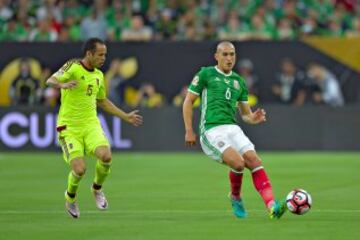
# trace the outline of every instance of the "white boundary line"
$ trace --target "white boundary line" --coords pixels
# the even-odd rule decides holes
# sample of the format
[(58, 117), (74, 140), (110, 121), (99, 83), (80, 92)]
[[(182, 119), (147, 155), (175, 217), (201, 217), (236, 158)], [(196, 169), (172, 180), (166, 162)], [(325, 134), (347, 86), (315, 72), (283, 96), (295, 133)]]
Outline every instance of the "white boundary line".
[[(110, 210), (105, 212), (108, 214), (193, 214), (197, 215), (198, 214), (202, 215), (213, 214), (227, 214), (232, 213), (232, 211), (202, 210), (197, 210), (199, 211), (193, 210)], [(65, 210), (26, 210), (22, 211), (18, 210), (1, 210), (0, 215), (9, 215), (32, 214), (61, 214), (65, 213)], [(337, 209), (339, 210), (331, 209), (311, 209), (310, 212), (327, 213), (353, 213), (360, 214), (360, 209)], [(95, 214), (102, 213), (102, 211), (96, 210), (85, 210), (80, 212), (82, 213), (91, 214)], [(247, 212), (262, 212), (266, 213), (266, 210), (252, 209)]]

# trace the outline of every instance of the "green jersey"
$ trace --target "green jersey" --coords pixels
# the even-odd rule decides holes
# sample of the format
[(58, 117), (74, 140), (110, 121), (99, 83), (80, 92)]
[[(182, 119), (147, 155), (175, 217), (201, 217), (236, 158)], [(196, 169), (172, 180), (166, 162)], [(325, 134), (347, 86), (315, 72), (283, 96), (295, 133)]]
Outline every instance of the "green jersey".
[(86, 69), (82, 64), (80, 60), (71, 60), (63, 64), (65, 65), (53, 75), (59, 82), (67, 82), (73, 80), (77, 80), (78, 84), (74, 89), (61, 89), (61, 106), (59, 112), (57, 124), (60, 125), (69, 125), (82, 127), (87, 124), (92, 123), (98, 123), (99, 121), (97, 117), (97, 106), (96, 99), (106, 99), (106, 94), (104, 84), (104, 77), (102, 72), (98, 69), (90, 70)]
[(216, 67), (203, 67), (194, 77), (189, 87), (189, 91), (201, 97), (201, 108), (200, 131), (202, 135), (205, 131), (216, 126), (226, 124), (236, 124), (237, 103), (241, 101), (246, 102), (248, 99), (248, 90), (244, 79), (234, 72), (226, 74), (220, 70)]

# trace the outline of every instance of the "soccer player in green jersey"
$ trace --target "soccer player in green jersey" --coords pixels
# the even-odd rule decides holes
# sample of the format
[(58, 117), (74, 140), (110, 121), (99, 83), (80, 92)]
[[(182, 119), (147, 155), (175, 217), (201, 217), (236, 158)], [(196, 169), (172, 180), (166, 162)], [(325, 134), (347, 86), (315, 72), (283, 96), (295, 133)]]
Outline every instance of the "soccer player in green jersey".
[(107, 176), (110, 172), (112, 157), (109, 143), (103, 131), (97, 116), (97, 106), (109, 113), (135, 126), (142, 125), (142, 116), (138, 115), (137, 110), (127, 113), (116, 107), (111, 101), (106, 98), (103, 73), (99, 69), (104, 63), (107, 51), (107, 47), (102, 40), (95, 38), (91, 38), (85, 42), (83, 49), (84, 58), (76, 60), (70, 60), (47, 80), (47, 85), (61, 89), (61, 106), (59, 112), (57, 123), (57, 130), (60, 144), (62, 148), (65, 161), (70, 165), (71, 170), (68, 176), (68, 182), (67, 189), (65, 193), (65, 206), (68, 213), (74, 218), (79, 218), (80, 212), (77, 203), (77, 191), (79, 183), (86, 171), (86, 166), (84, 157), (89, 154), (93, 155), (97, 157), (95, 176), (91, 190), (94, 196), (97, 207), (102, 210), (107, 209), (108, 203), (102, 190), (102, 186)]
[(183, 116), (186, 130), (185, 139), (186, 145), (191, 146), (195, 145), (196, 139), (192, 124), (193, 108), (193, 104), (197, 97), (201, 97), (200, 142), (204, 153), (219, 162), (225, 164), (230, 167), (229, 177), (231, 188), (230, 198), (233, 210), (236, 217), (243, 218), (247, 216), (241, 196), (241, 187), (244, 168), (250, 169), (254, 185), (261, 196), (269, 212), (270, 218), (280, 218), (286, 210), (285, 203), (275, 200), (273, 194), (272, 187), (259, 157), (256, 152), (253, 144), (236, 123), (236, 113), (238, 109), (244, 122), (251, 124), (259, 124), (266, 121), (266, 112), (262, 109), (258, 109), (253, 112), (248, 103), (248, 91), (244, 79), (234, 72), (232, 70), (236, 61), (235, 46), (230, 42), (225, 41), (218, 44), (216, 49), (215, 58), (217, 62), (217, 66), (204, 67), (195, 75), (189, 87), (188, 92), (183, 104)]

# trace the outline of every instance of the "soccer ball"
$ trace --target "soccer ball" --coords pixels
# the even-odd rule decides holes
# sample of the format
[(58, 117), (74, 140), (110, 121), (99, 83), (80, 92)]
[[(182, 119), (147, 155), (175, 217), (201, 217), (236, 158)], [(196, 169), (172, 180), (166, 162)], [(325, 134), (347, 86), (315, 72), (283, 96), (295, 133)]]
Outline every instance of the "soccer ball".
[(294, 189), (287, 195), (286, 202), (287, 207), (289, 211), (293, 213), (298, 215), (302, 215), (309, 211), (311, 207), (312, 203), (312, 199), (309, 193), (306, 191), (302, 189)]

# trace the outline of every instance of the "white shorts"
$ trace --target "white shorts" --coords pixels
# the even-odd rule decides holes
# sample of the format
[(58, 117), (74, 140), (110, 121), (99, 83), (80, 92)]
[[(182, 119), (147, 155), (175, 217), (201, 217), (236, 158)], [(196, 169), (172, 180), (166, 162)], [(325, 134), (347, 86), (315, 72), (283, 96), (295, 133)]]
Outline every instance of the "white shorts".
[(223, 152), (229, 147), (232, 147), (242, 155), (246, 152), (250, 150), (255, 150), (254, 145), (248, 138), (241, 129), (238, 125), (232, 125), (223, 125), (217, 126), (206, 131), (200, 137), (200, 142), (204, 153), (215, 160), (221, 163), (223, 162), (222, 157)]

